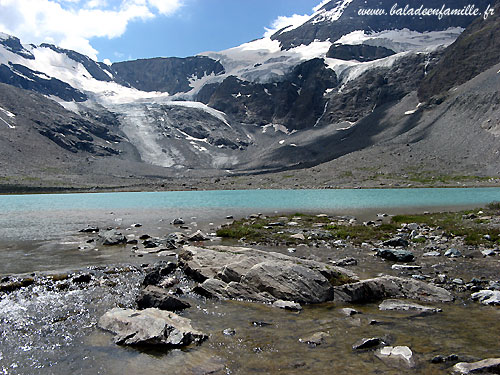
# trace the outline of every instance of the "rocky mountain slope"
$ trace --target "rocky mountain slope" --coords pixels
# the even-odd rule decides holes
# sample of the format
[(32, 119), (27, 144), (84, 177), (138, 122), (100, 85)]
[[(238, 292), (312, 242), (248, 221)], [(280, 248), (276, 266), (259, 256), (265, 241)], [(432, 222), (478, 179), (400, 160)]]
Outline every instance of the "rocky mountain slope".
[[(498, 76), (499, 15), (483, 18), (465, 16), (435, 17), (359, 16), (359, 9), (371, 6), (389, 11), (393, 4), (384, 0), (370, 4), (356, 0), (326, 2), (302, 25), (284, 28), (273, 35), (225, 51), (204, 53), (194, 57), (146, 59), (105, 65), (78, 53), (47, 44), (25, 46), (16, 37), (0, 34), (0, 114), (0, 178), (2, 183), (97, 186), (124, 185), (175, 178), (270, 172), (307, 168), (296, 175), (307, 175), (310, 166), (332, 176), (353, 176), (363, 168), (375, 169), (383, 174), (405, 178), (415, 170), (433, 173), (497, 176), (499, 120)], [(423, 1), (424, 6), (437, 8), (436, 3)], [(459, 1), (452, 5), (458, 9), (467, 5)], [(486, 10), (486, 0), (475, 5)]]

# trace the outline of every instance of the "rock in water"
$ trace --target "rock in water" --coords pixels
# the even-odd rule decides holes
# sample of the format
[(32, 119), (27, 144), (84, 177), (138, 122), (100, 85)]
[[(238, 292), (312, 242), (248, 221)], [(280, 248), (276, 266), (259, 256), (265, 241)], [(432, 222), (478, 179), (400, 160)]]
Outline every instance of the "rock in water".
[(190, 236), (189, 236), (187, 240), (192, 242), (205, 241), (209, 239), (201, 230), (199, 230), (195, 232), (195, 233)]
[(438, 287), (421, 281), (391, 276), (384, 276), (335, 287), (335, 300), (342, 301), (348, 303), (365, 303), (390, 298), (400, 298), (415, 299), (427, 302), (449, 302), (453, 301), (453, 297), (450, 292), (443, 288)]
[(371, 338), (364, 338), (358, 341), (352, 346), (353, 350), (369, 349), (374, 348), (378, 346), (383, 345), (385, 344), (383, 340), (380, 338), (375, 337)]
[(491, 358), (480, 361), (472, 363), (464, 363), (466, 362), (457, 363), (452, 369), (453, 373), (464, 374), (500, 374), (500, 358)]
[(329, 334), (325, 332), (317, 332), (307, 337), (299, 339), (300, 342), (315, 346), (322, 345), (320, 344), (324, 343), (326, 338), (330, 337), (330, 334)]
[(384, 361), (395, 364), (399, 364), (400, 363), (408, 367), (414, 367), (415, 364), (413, 358), (413, 354), (410, 348), (406, 346), (398, 346), (394, 347), (388, 346), (380, 349), (376, 351), (375, 355)]
[(125, 236), (121, 233), (115, 230), (109, 230), (99, 234), (99, 238), (100, 242), (102, 245), (111, 246), (123, 244), (126, 244), (127, 240)]
[(190, 304), (186, 302), (180, 300), (170, 295), (166, 289), (161, 288), (151, 285), (149, 285), (139, 293), (136, 301), (139, 309), (153, 308), (157, 308), (163, 310), (173, 311), (177, 311), (189, 308)]
[(414, 260), (414, 256), (412, 252), (405, 250), (380, 249), (376, 252), (376, 256), (378, 256), (384, 259), (392, 261), (406, 262), (410, 262)]
[(116, 335), (114, 341), (120, 345), (164, 345), (174, 347), (179, 347), (186, 346), (192, 343), (199, 343), (208, 338), (208, 336), (192, 328), (190, 320), (179, 316), (172, 312), (164, 311), (154, 308), (150, 308), (142, 311), (129, 309), (114, 308), (103, 315), (99, 320), (98, 327), (112, 332)]

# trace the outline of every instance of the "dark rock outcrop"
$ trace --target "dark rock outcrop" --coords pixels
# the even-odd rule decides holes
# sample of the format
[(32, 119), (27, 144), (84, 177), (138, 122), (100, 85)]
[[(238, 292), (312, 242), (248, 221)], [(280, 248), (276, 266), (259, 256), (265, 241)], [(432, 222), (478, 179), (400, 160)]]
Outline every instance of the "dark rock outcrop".
[(497, 9), (500, 7), (500, 0), (491, 6), (495, 11), (494, 15), (490, 15), (485, 21), (482, 16), (475, 20), (459, 37), (455, 42), (446, 49), (442, 58), (439, 62), (429, 73), (422, 82), (418, 90), (420, 100), (424, 101), (428, 100), (433, 96), (437, 96), (444, 93), (451, 88), (462, 84), (466, 82), (500, 62), (500, 46), (498, 42), (500, 38), (500, 14)]
[(181, 58), (172, 57), (168, 58), (139, 59), (139, 60), (121, 62), (112, 64), (111, 68), (117, 77), (132, 87), (136, 88), (143, 91), (154, 91), (167, 92), (172, 95), (181, 92), (187, 92), (191, 90), (190, 81), (191, 77), (201, 78), (207, 75), (214, 74), (218, 74), (224, 71), (223, 67), (219, 62), (207, 57), (201, 56)]
[(46, 76), (44, 73), (34, 71), (22, 65), (16, 64), (8, 64), (10, 65), (0, 64), (0, 82), (8, 84), (23, 89), (37, 92), (46, 95), (51, 95), (56, 96), (66, 101), (71, 101), (82, 102), (88, 99), (87, 95), (74, 88), (65, 82), (55, 78)]
[(372, 61), (390, 56), (395, 54), (394, 51), (384, 47), (372, 46), (363, 44), (355, 45), (335, 44), (330, 47), (326, 57), (333, 58), (343, 60), (356, 60), (362, 62)]
[(256, 123), (260, 125), (275, 123), (283, 124), (290, 130), (308, 128), (314, 126), (317, 120), (323, 113), (326, 101), (323, 95), (327, 89), (335, 87), (339, 84), (334, 71), (326, 68), (323, 59), (313, 59), (296, 66), (281, 82), (267, 83), (256, 83), (243, 81), (233, 76), (227, 77), (217, 88), (211, 87), (210, 92), (206, 90), (200, 92), (198, 99), (212, 107), (224, 112), (239, 121), (246, 123)]

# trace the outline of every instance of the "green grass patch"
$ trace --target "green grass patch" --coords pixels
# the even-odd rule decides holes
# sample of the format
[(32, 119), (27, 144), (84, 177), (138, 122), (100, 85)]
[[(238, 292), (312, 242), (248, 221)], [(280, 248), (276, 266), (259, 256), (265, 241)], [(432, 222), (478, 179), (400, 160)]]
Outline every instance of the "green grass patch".
[[(396, 224), (409, 223), (415, 223), (424, 225), (435, 228), (441, 228), (443, 232), (451, 236), (457, 236), (464, 237), (465, 244), (470, 245), (491, 245), (499, 242), (500, 229), (488, 226), (488, 220), (467, 220), (462, 217), (475, 211), (468, 210), (466, 211), (428, 214), (424, 215), (397, 215), (392, 218), (392, 222)], [(483, 214), (488, 215), (494, 215), (493, 210), (488, 207)], [(486, 234), (490, 236), (490, 239), (485, 238)]]

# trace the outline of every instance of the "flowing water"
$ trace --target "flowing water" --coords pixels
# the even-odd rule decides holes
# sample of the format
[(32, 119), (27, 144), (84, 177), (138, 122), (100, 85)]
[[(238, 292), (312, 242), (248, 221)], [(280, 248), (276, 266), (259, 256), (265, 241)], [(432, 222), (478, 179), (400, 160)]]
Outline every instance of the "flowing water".
[[(299, 314), (261, 304), (232, 301), (212, 301), (189, 295), (183, 297), (193, 306), (181, 314), (191, 319), (194, 327), (209, 334), (209, 339), (200, 345), (181, 350), (137, 349), (117, 346), (112, 341), (112, 335), (97, 328), (97, 320), (106, 310), (117, 306), (132, 307), (143, 275), (140, 263), (153, 261), (145, 258), (131, 258), (131, 253), (120, 249), (102, 249), (92, 252), (77, 250), (82, 238), (75, 232), (88, 224), (103, 226), (110, 225), (130, 229), (132, 223), (141, 222), (151, 235), (164, 235), (174, 230), (169, 223), (173, 218), (181, 216), (204, 230), (213, 229), (227, 215), (242, 216), (256, 211), (269, 212), (320, 211), (330, 213), (372, 211), (394, 212), (398, 210), (433, 209), (454, 206), (473, 207), (500, 200), (500, 189), (421, 189), (413, 190), (277, 191), (222, 192), (129, 193), (65, 195), (1, 196), (0, 237), (0, 275), (36, 272), (33, 285), (0, 296), (0, 374), (218, 374), (402, 374), (447, 374), (450, 364), (431, 364), (430, 359), (437, 355), (455, 354), (476, 360), (500, 356), (500, 309), (471, 303), (464, 295), (454, 303), (438, 305), (444, 312), (429, 316), (379, 311), (377, 303), (352, 307), (363, 313), (347, 318), (339, 309), (345, 306), (334, 303), (305, 307)], [(362, 337), (382, 337), (392, 345), (406, 345), (412, 349), (417, 367), (410, 369), (384, 362), (376, 357), (373, 351), (352, 351), (352, 345)], [(82, 285), (66, 280), (55, 282), (47, 280), (39, 271), (76, 269), (90, 265), (93, 278), (89, 284)], [(353, 270), (365, 277), (390, 272), (384, 263), (368, 260)], [(299, 340), (317, 332), (329, 333), (322, 344), (314, 347)], [(125, 263), (136, 264), (110, 271), (110, 267), (94, 267), (96, 265)], [(327, 249), (318, 249), (318, 260), (325, 260)], [(222, 333), (227, 328), (235, 329), (236, 335), (228, 336)], [(259, 326), (251, 322), (265, 322), (269, 325)], [(374, 319), (380, 324), (369, 324)]]

